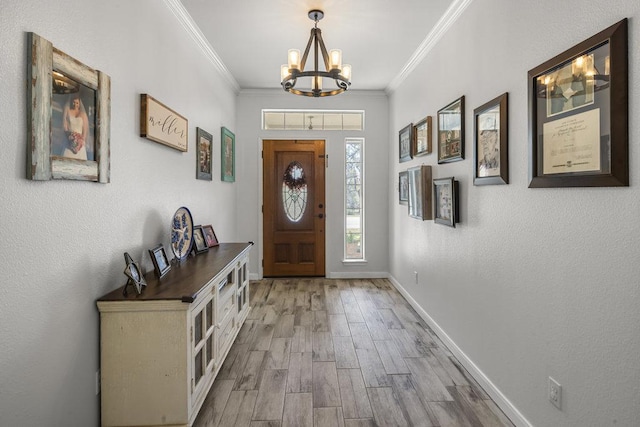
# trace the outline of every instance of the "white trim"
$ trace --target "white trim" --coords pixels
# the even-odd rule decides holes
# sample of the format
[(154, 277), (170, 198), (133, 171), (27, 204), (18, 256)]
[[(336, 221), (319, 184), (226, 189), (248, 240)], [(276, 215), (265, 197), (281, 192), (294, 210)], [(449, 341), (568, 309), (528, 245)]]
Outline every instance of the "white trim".
[(326, 276), (326, 278), (331, 279), (366, 279), (389, 278), (389, 272), (329, 272)]
[(210, 44), (191, 16), (182, 4), (180, 0), (164, 0), (165, 3), (176, 17), (184, 28), (204, 54), (217, 69), (221, 76), (226, 79), (236, 94), (240, 93), (240, 86), (224, 64), (217, 53)]
[(471, 2), (473, 0), (454, 0), (450, 6), (438, 21), (430, 32), (413, 54), (398, 75), (393, 78), (385, 90), (388, 95), (397, 89), (427, 55), (430, 51), (453, 24)]
[(389, 275), (388, 279), (411, 305), (425, 322), (430, 326), (447, 347), (455, 356), (458, 360), (489, 395), (500, 408), (510, 419), (516, 425), (521, 426), (532, 427), (532, 425), (507, 398), (459, 347), (457, 345), (436, 322), (417, 302), (402, 286), (393, 276)]

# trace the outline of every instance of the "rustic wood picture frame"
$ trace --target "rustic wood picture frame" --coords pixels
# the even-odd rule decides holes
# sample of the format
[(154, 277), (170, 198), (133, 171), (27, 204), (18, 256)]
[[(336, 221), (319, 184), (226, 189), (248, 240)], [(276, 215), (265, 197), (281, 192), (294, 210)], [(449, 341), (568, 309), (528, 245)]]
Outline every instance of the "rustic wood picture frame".
[[(33, 180), (44, 181), (54, 179), (93, 181), (107, 184), (110, 180), (110, 77), (101, 71), (92, 69), (53, 46), (51, 42), (31, 31), (28, 35), (27, 96), (28, 101), (27, 116), (28, 136), (27, 177)], [(56, 155), (52, 155), (52, 102), (55, 78), (95, 91), (95, 110), (89, 113), (93, 117), (94, 131), (93, 136), (94, 160), (83, 160)]]

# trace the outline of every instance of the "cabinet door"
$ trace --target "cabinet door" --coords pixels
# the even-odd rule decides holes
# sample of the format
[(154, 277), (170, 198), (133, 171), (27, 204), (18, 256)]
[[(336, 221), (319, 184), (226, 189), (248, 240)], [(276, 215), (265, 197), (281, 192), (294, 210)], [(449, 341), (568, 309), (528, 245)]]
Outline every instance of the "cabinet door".
[(214, 320), (215, 300), (211, 294), (210, 296), (198, 304), (192, 311), (192, 348), (191, 391), (193, 395), (198, 395), (207, 382), (205, 379), (215, 368), (215, 333)]

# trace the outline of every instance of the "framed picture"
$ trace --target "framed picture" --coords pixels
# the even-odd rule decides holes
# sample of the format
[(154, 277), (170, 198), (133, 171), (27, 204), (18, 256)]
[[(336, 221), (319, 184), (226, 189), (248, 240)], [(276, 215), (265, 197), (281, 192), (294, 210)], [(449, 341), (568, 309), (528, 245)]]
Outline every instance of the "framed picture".
[(33, 180), (43, 180), (60, 179), (94, 181), (107, 184), (110, 180), (110, 77), (102, 72), (91, 68), (54, 47), (51, 42), (33, 33), (28, 33), (28, 90), (29, 108), (27, 108), (28, 166), (27, 177)]
[(212, 225), (203, 225), (202, 228), (204, 233), (205, 241), (208, 247), (212, 247), (220, 245), (216, 236), (213, 228)]
[(528, 72), (530, 161), (529, 168), (530, 187), (578, 187), (629, 186), (628, 143), (628, 43), (627, 18), (610, 27), (538, 66)]
[(222, 181), (229, 182), (235, 182), (235, 135), (225, 127), (221, 127), (221, 167), (222, 171), (221, 176)]
[(433, 215), (434, 222), (452, 227), (459, 221), (458, 206), (458, 181), (455, 181), (453, 177), (446, 178), (433, 179), (434, 214)]
[(428, 116), (416, 124), (414, 125), (414, 134), (412, 151), (414, 156), (423, 156), (432, 152), (432, 116)]
[(158, 278), (161, 278), (170, 270), (171, 266), (167, 256), (164, 248), (162, 244), (161, 244), (156, 247), (149, 250), (149, 253), (153, 263), (155, 272)]
[(196, 178), (204, 180), (212, 181), (212, 146), (213, 144), (212, 135), (198, 127), (196, 130), (197, 139), (196, 148), (197, 152), (196, 159), (197, 163), (196, 168)]
[(123, 290), (123, 295), (127, 297), (127, 288), (129, 285), (133, 285), (138, 295), (142, 294), (142, 288), (147, 286), (146, 280), (145, 280), (143, 272), (138, 265), (132, 258), (128, 253), (124, 253), (126, 265), (124, 272), (128, 279), (126, 284)]
[(408, 204), (409, 196), (409, 180), (407, 171), (400, 171), (399, 174), (399, 203), (406, 205)]
[(445, 107), (438, 111), (438, 163), (444, 163), (463, 160), (464, 158), (465, 125), (464, 112), (464, 96), (460, 97)]
[(140, 136), (178, 150), (184, 152), (188, 152), (188, 120), (148, 94), (141, 94), (140, 131)]
[(205, 252), (209, 249), (205, 239), (205, 235), (202, 226), (198, 225), (195, 226), (193, 231), (194, 243), (193, 250), (198, 254)]
[(423, 220), (428, 220), (432, 219), (432, 187), (432, 175), (431, 166), (424, 165), (408, 169), (409, 192), (408, 205), (409, 216), (415, 218)]
[(399, 132), (399, 161), (404, 162), (408, 161), (412, 159), (411, 147), (413, 138), (413, 124), (409, 124), (401, 130)]
[(508, 184), (508, 94), (504, 93), (474, 110), (474, 185)]

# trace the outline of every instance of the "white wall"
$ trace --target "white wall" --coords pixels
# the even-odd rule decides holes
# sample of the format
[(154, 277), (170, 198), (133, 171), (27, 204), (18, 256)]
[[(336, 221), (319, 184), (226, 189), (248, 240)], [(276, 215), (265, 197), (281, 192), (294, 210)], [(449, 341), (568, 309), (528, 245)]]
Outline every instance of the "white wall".
[[(0, 130), (0, 200), (0, 216), (5, 224), (0, 241), (0, 426), (84, 426), (99, 425), (99, 400), (95, 393), (95, 373), (99, 366), (99, 316), (94, 300), (125, 283), (123, 252), (128, 252), (147, 269), (153, 268), (146, 250), (161, 242), (168, 248), (171, 215), (180, 205), (190, 207), (196, 223), (213, 224), (220, 241), (236, 240), (235, 202), (237, 185), (220, 182), (219, 146), (221, 125), (235, 131), (235, 95), (204, 55), (200, 52), (164, 2), (149, 0), (123, 1), (71, 1), (3, 0), (1, 5), (0, 94), (3, 121)], [(111, 78), (111, 183), (106, 185), (73, 181), (34, 182), (26, 179), (26, 33), (30, 31), (36, 32), (70, 55), (92, 67), (106, 72)], [(139, 93), (148, 93), (189, 119), (189, 150), (186, 154), (139, 137)], [(195, 180), (195, 126), (214, 134), (214, 182)]]
[[(388, 274), (388, 210), (387, 206), (388, 158), (387, 144), (388, 126), (388, 99), (385, 93), (349, 91), (336, 97), (312, 98), (291, 95), (283, 91), (247, 90), (241, 92), (238, 98), (237, 120), (240, 125), (236, 137), (236, 145), (239, 155), (237, 166), (239, 190), (238, 196), (239, 222), (238, 238), (242, 241), (254, 241), (258, 246), (251, 254), (250, 269), (253, 275), (262, 274), (259, 265), (261, 246), (262, 160), (260, 155), (263, 139), (326, 139), (326, 152), (329, 156), (329, 165), (326, 171), (326, 273), (328, 277), (364, 277), (368, 276), (383, 277)], [(366, 264), (343, 264), (344, 208), (344, 142), (346, 137), (365, 137), (365, 214)], [(365, 110), (365, 131), (272, 131), (261, 130), (261, 109), (314, 109)]]
[[(408, 163), (391, 162), (390, 193), (396, 188), (398, 172), (423, 161), (434, 166), (434, 177), (454, 176), (460, 183), (461, 222), (454, 228), (408, 218), (405, 207), (390, 199), (390, 273), (445, 333), (531, 424), (538, 426), (571, 426), (638, 425), (640, 414), (640, 322), (638, 273), (640, 230), (640, 160), (638, 116), (640, 58), (638, 52), (640, 5), (636, 0), (621, 0), (617, 2), (474, 0), (414, 72), (390, 98), (389, 141), (394, 141), (401, 127), (426, 115), (436, 116), (438, 110), (460, 96), (466, 95), (466, 160), (438, 166), (436, 153)], [(630, 188), (582, 188), (528, 189), (527, 71), (625, 17), (629, 17), (629, 46)], [(509, 186), (473, 186), (473, 109), (505, 92), (509, 92)], [(550, 375), (563, 385), (563, 408), (560, 412), (547, 401), (546, 385)], [(397, 159), (397, 143), (389, 144), (389, 158)], [(413, 271), (418, 271), (419, 284), (415, 284)]]

